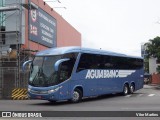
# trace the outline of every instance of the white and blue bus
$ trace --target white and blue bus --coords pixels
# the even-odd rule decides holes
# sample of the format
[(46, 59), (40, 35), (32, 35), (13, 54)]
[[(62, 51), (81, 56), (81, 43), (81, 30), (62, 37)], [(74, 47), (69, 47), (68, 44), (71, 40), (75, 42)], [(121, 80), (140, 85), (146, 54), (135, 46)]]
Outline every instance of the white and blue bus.
[(140, 57), (135, 57), (117, 53), (107, 51), (91, 49), (87, 48), (75, 47), (63, 47), (59, 48), (51, 48), (37, 53), (32, 62), (31, 60), (27, 61), (23, 64), (23, 69), (25, 69), (26, 64), (30, 63), (30, 72), (28, 86), (28, 94), (29, 98), (34, 99), (48, 100), (48, 101), (52, 102), (64, 100), (69, 100), (76, 103), (82, 100), (82, 98), (94, 96), (98, 96), (106, 94), (118, 93), (122, 93), (124, 95), (131, 94), (135, 91), (143, 88), (143, 81), (144, 83), (143, 77), (144, 73), (143, 66), (143, 59)]

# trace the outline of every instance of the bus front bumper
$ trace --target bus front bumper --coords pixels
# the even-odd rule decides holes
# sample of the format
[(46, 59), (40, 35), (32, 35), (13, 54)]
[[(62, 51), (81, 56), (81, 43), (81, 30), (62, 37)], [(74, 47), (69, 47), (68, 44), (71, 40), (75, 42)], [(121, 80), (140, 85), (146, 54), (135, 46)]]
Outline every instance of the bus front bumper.
[(53, 93), (49, 94), (37, 94), (29, 92), (28, 93), (28, 97), (29, 99), (33, 99), (46, 100), (57, 101), (58, 100), (58, 96), (57, 95)]

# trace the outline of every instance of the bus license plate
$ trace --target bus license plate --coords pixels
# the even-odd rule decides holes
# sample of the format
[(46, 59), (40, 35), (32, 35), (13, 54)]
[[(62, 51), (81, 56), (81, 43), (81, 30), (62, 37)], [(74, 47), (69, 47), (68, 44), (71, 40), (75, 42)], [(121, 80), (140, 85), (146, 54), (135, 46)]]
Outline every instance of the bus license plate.
[(42, 96), (36, 96), (37, 99), (42, 99)]

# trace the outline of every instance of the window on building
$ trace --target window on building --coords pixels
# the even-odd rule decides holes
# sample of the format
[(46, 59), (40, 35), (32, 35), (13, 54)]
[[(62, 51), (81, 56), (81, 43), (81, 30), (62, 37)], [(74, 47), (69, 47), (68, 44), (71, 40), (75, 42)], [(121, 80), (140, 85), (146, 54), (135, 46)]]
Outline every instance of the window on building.
[[(4, 12), (0, 12), (0, 26), (5, 26), (5, 13)], [(5, 0), (0, 0), (0, 7), (4, 7), (5, 5)]]

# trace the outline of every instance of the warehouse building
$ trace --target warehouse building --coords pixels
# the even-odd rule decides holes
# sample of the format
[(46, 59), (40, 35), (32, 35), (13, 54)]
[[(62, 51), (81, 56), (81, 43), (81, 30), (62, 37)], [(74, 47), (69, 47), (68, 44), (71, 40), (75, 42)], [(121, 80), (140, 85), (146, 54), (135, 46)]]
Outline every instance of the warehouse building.
[(1, 0), (0, 3), (0, 98), (11, 98), (13, 89), (18, 88), (26, 88), (27, 86), (28, 73), (23, 73), (21, 69), (23, 62), (27, 60), (32, 58), (37, 51), (43, 50), (49, 48), (59, 47), (66, 46), (81, 46), (81, 34), (72, 26), (60, 15), (51, 8), (47, 3), (42, 0)]

